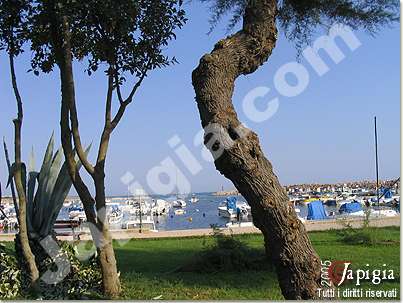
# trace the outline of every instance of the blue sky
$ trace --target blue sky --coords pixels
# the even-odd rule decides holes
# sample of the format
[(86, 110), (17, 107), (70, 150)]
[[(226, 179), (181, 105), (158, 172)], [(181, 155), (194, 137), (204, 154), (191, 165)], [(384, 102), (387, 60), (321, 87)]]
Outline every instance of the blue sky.
[[(343, 43), (339, 44), (346, 58), (338, 64), (326, 58), (330, 71), (322, 77), (317, 76), (305, 60), (300, 60), (310, 73), (310, 81), (306, 91), (294, 98), (281, 97), (279, 110), (272, 118), (262, 123), (251, 122), (241, 111), (243, 97), (253, 89), (260, 86), (274, 88), (273, 77), (276, 70), (283, 65), (296, 60), (296, 49), (282, 35), (268, 63), (254, 74), (237, 80), (236, 91), (233, 99), (241, 120), (259, 134), (262, 147), (283, 184), (319, 182), (334, 182), (374, 178), (373, 116), (377, 115), (378, 119), (380, 171), (380, 178), (395, 178), (400, 174), (400, 31), (397, 25), (392, 29), (384, 29), (374, 38), (362, 32), (355, 32), (362, 45), (352, 53)], [(183, 29), (177, 32), (177, 40), (170, 45), (165, 53), (176, 56), (180, 64), (152, 72), (145, 82), (113, 136), (107, 161), (107, 193), (113, 195), (126, 193), (126, 187), (120, 179), (128, 171), (149, 191), (145, 177), (148, 171), (169, 156), (189, 181), (194, 192), (219, 190), (222, 185), (228, 189), (234, 187), (214, 169), (214, 165), (202, 159), (200, 146), (194, 147), (193, 140), (201, 127), (191, 82), (191, 73), (204, 53), (209, 52), (217, 41), (225, 36), (225, 24), (221, 24), (211, 35), (207, 35), (209, 14), (207, 7), (197, 2), (186, 6), (189, 22)], [(23, 132), (23, 153), (25, 158), (33, 145), (38, 159), (42, 157), (49, 137), (54, 130), (59, 144), (59, 128), (60, 94), (57, 72), (39, 77), (26, 73), (30, 56), (28, 51), (17, 63), (17, 72), (25, 109), (25, 122)], [(75, 74), (81, 133), (84, 141), (97, 143), (102, 126), (106, 84), (106, 78), (100, 72), (90, 78), (84, 73), (84, 65), (78, 62), (75, 66)], [(13, 136), (11, 121), (16, 112), (5, 55), (0, 55), (1, 72), (0, 85), (1, 98), (0, 125), (0, 135), (6, 137), (10, 150)], [(188, 147), (201, 164), (202, 170), (196, 175), (191, 175), (168, 144), (168, 140), (177, 134), (183, 143)], [(0, 180), (6, 184), (5, 163), (2, 150), (0, 157)]]

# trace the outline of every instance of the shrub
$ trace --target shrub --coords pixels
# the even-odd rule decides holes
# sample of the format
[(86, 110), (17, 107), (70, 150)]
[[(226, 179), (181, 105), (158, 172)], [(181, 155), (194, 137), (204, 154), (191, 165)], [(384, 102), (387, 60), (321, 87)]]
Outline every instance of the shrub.
[(54, 268), (59, 258), (68, 258), (70, 265), (70, 272), (59, 284), (46, 284), (42, 280), (40, 286), (42, 298), (48, 300), (68, 299), (72, 300), (83, 299), (97, 299), (101, 298), (102, 284), (102, 278), (98, 263), (95, 257), (84, 263), (77, 258), (74, 246), (65, 242), (60, 242), (61, 250), (53, 260), (49, 257), (43, 258), (39, 265), (40, 272), (42, 273), (50, 269)]
[(0, 243), (0, 299), (15, 299), (21, 295), (21, 271), (18, 266), (18, 263), (15, 257), (6, 250), (5, 246)]
[[(26, 282), (27, 273), (25, 264), (19, 264), (16, 258), (2, 246), (0, 246), (0, 299), (12, 299), (17, 297), (38, 298), (48, 300), (53, 300), (68, 299), (72, 300), (83, 299), (100, 299), (102, 291), (102, 277), (96, 257), (84, 263), (77, 258), (74, 246), (66, 242), (59, 242), (60, 249), (54, 259), (50, 258), (36, 241), (30, 241), (30, 245), (35, 257), (41, 276), (49, 270), (56, 273), (56, 265), (61, 258), (67, 258), (70, 264), (70, 272), (59, 284), (47, 284), (41, 278), (39, 282), (38, 292), (34, 294), (26, 292), (28, 284)], [(18, 237), (16, 237), (16, 248), (18, 252), (19, 243)]]
[(178, 269), (179, 272), (191, 272), (206, 273), (243, 271), (248, 270), (261, 270), (267, 268), (268, 262), (264, 255), (263, 251), (255, 250), (250, 248), (243, 242), (231, 235), (226, 235), (220, 230), (216, 228), (213, 228), (213, 244), (208, 245), (205, 240), (203, 243), (204, 248), (200, 253), (193, 257), (191, 261)]
[(347, 221), (343, 223), (344, 229), (337, 231), (341, 241), (347, 244), (356, 245), (365, 245), (370, 246), (375, 245), (381, 243), (378, 233), (376, 228), (371, 228), (369, 222), (370, 215), (370, 211), (366, 211), (362, 226), (361, 228), (354, 229)]

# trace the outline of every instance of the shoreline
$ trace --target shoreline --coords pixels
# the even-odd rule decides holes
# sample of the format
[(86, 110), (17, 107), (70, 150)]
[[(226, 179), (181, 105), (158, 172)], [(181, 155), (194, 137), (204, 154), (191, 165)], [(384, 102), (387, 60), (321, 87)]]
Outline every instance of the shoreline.
[[(136, 230), (111, 230), (112, 238), (116, 240), (143, 239), (170, 238), (199, 237), (212, 235), (212, 228), (205, 228), (203, 229), (173, 230), (165, 231), (159, 231), (155, 232), (147, 231), (140, 233)], [(349, 218), (344, 220), (337, 219), (317, 221), (306, 221), (304, 224), (307, 231), (308, 232), (341, 229), (346, 228), (345, 224), (349, 224), (354, 228), (361, 228), (364, 221), (364, 218)], [(369, 225), (371, 227), (401, 226), (401, 215), (393, 217), (377, 218), (370, 219)], [(242, 234), (257, 234), (261, 233), (259, 229), (255, 227), (241, 227), (233, 226), (228, 228), (220, 228), (225, 235), (233, 234), (237, 235)], [(0, 234), (0, 242), (9, 242), (14, 241), (15, 234)], [(73, 235), (62, 235), (57, 237), (60, 241), (73, 241)], [(84, 241), (92, 240), (90, 233), (80, 234), (80, 239)]]

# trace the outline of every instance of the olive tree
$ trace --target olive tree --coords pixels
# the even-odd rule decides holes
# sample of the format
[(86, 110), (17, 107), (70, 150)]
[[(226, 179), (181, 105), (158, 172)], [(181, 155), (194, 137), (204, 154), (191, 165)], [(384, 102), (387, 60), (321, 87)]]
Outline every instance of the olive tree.
[(330, 28), (334, 23), (342, 23), (355, 29), (363, 28), (373, 33), (381, 26), (395, 22), (399, 17), (397, 0), (200, 0), (211, 3), (213, 16), (211, 20), (213, 28), (227, 12), (233, 14), (228, 29), (232, 29), (237, 25), (238, 21), (242, 21), (241, 30), (218, 42), (211, 53), (203, 56), (197, 68), (193, 71), (192, 78), (202, 125), (205, 130), (205, 144), (214, 156), (216, 169), (231, 181), (252, 207), (253, 222), (264, 234), (266, 250), (276, 268), (280, 286), (285, 299), (309, 299), (317, 297), (317, 290), (320, 286), (320, 259), (311, 244), (303, 224), (298, 219), (294, 210), (288, 206), (289, 199), (285, 190), (274, 173), (272, 165), (264, 154), (260, 145), (258, 135), (241, 124), (233, 105), (232, 100), (236, 81), (240, 76), (252, 74), (267, 61), (275, 47), (279, 35), (278, 28), (283, 31), (286, 37), (295, 43), (298, 49), (310, 42), (310, 38), (318, 27)]
[[(29, 37), (33, 53), (32, 68), (35, 74), (52, 72), (56, 66), (60, 74), (61, 94), (61, 112), (60, 119), (62, 144), (70, 175), (74, 186), (83, 204), (92, 235), (97, 247), (103, 278), (104, 293), (109, 297), (117, 297), (121, 290), (114, 252), (105, 209), (105, 165), (111, 136), (121, 120), (127, 108), (133, 101), (136, 93), (149, 72), (154, 69), (164, 67), (177, 61), (164, 55), (163, 50), (175, 36), (174, 31), (186, 22), (181, 0), (142, 0), (138, 1), (94, 0), (81, 1), (67, 0), (32, 1), (29, 19)], [(84, 150), (80, 134), (73, 68), (75, 60), (80, 61), (86, 60), (88, 64), (86, 71), (90, 75), (102, 67), (106, 80), (106, 89), (104, 123), (95, 162), (91, 163)], [(75, 152), (92, 181), (95, 189), (95, 196), (91, 193), (89, 185), (85, 183), (77, 167), (74, 157)], [(130, 89), (128, 95), (124, 97), (123, 86)], [(113, 102), (118, 104), (117, 111), (113, 111)]]

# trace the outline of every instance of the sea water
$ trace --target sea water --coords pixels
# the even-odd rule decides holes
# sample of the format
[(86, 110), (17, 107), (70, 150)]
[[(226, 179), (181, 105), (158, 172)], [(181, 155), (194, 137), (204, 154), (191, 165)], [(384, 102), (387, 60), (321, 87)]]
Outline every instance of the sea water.
[[(168, 214), (158, 216), (154, 216), (154, 220), (157, 230), (178, 230), (195, 229), (210, 228), (213, 226), (223, 227), (232, 220), (233, 222), (237, 219), (230, 219), (219, 216), (218, 211), (218, 206), (227, 198), (224, 196), (216, 196), (210, 193), (200, 193), (196, 195), (199, 201), (195, 203), (190, 202), (189, 200), (191, 196), (181, 197), (188, 204), (182, 209), (186, 212), (182, 215), (174, 215), (175, 208), (171, 208)], [(129, 213), (124, 213), (122, 221), (115, 225), (110, 226), (111, 229), (121, 229), (122, 224), (131, 219)], [(57, 220), (69, 220), (69, 212), (67, 207), (63, 207), (60, 212)], [(167, 201), (172, 201), (177, 198), (174, 196), (152, 196), (153, 199), (163, 199)], [(128, 197), (113, 197), (113, 203), (125, 203)], [(297, 206), (300, 210), (300, 217), (306, 217), (307, 213), (307, 206)], [(248, 216), (241, 219), (243, 223), (252, 221), (252, 217)], [(324, 206), (328, 213), (336, 210), (336, 208)], [(236, 197), (241, 201), (246, 201), (241, 195)], [(5, 231), (0, 231), (0, 233)]]

